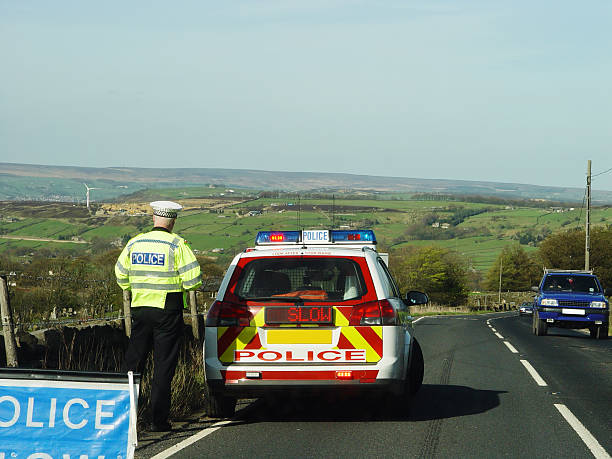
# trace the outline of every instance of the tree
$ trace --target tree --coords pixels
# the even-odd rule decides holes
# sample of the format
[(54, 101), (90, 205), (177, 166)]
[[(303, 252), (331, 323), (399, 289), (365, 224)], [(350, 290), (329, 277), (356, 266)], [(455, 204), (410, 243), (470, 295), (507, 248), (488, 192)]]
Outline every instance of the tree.
[[(551, 268), (584, 270), (585, 258), (585, 230), (570, 230), (565, 232), (558, 233), (548, 236), (540, 245), (539, 254), (544, 266)], [(612, 258), (609, 254), (612, 243), (612, 227), (600, 227), (591, 228), (589, 266), (599, 278), (604, 287), (612, 288)]]
[(528, 291), (532, 285), (537, 285), (541, 277), (541, 269), (535, 256), (530, 256), (519, 243), (504, 248), (493, 265), (488, 272), (486, 277), (485, 286), (488, 290), (498, 290), (499, 286), (500, 272), (500, 264), (502, 268), (502, 278), (501, 289), (504, 291)]
[(401, 249), (391, 254), (390, 268), (402, 291), (417, 290), (424, 291), (429, 295), (432, 302), (453, 305), (465, 303), (469, 290), (467, 286), (467, 263), (459, 257), (456, 252), (437, 246), (427, 246), (429, 247)]

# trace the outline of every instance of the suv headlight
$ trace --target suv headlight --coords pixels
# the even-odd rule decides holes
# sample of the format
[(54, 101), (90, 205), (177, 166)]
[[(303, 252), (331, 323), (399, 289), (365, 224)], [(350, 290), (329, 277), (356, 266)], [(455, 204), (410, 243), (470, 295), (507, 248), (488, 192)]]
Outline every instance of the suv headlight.
[(558, 306), (558, 301), (555, 299), (542, 299), (540, 304), (543, 306)]
[(604, 308), (606, 307), (606, 303), (602, 301), (593, 301), (590, 303), (590, 307), (595, 308)]

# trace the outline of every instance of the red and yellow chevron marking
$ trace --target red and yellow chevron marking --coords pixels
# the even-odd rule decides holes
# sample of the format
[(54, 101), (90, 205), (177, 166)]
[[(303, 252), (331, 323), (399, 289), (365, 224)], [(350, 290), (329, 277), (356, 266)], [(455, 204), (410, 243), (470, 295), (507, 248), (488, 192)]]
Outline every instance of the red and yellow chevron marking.
[(218, 339), (217, 344), (219, 361), (226, 363), (230, 363), (234, 361), (234, 351), (246, 349), (263, 349), (258, 333), (258, 327), (265, 325), (264, 312), (264, 308), (256, 312), (248, 327), (240, 327), (236, 326), (228, 327), (218, 327)]
[[(340, 335), (337, 345), (331, 349), (341, 350), (348, 349), (364, 349), (366, 353), (366, 362), (378, 362), (382, 357), (383, 353), (382, 326), (349, 326), (349, 318), (352, 307), (333, 307), (336, 311), (335, 325), (340, 328)], [(219, 360), (224, 363), (230, 363), (234, 361), (234, 350), (265, 350), (259, 337), (258, 328), (265, 325), (264, 314), (264, 307), (255, 313), (248, 327), (219, 327), (217, 344)]]
[(341, 327), (341, 332), (338, 344), (334, 349), (366, 349), (366, 362), (378, 362), (382, 357), (383, 353), (382, 326), (348, 326), (350, 314), (352, 309), (351, 307), (335, 307), (336, 315), (335, 324)]

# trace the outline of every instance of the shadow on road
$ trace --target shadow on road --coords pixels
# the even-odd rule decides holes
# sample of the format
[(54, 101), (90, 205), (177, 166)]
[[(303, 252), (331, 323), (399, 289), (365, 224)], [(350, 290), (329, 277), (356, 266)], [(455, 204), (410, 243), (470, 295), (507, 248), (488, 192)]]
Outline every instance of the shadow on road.
[(471, 388), (466, 386), (448, 385), (423, 385), (417, 396), (413, 402), (408, 419), (412, 421), (424, 421), (465, 416), (482, 413), (494, 408), (500, 404), (499, 395), (507, 391), (480, 390)]
[(473, 389), (465, 386), (447, 385), (424, 385), (410, 404), (404, 405), (398, 404), (397, 400), (375, 396), (347, 396), (339, 399), (331, 394), (322, 394), (318, 396), (295, 396), (279, 395), (273, 398), (258, 400), (238, 417), (238, 422), (248, 423), (269, 422), (320, 421), (324, 422), (335, 421), (400, 421), (415, 422), (449, 418), (477, 414), (499, 406), (499, 394), (506, 392)]

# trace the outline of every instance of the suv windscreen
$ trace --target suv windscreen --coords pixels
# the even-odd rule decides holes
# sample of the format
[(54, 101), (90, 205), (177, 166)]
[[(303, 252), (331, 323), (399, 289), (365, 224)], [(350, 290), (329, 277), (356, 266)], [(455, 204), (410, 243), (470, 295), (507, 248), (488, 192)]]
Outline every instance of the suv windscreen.
[(570, 292), (593, 293), (600, 293), (599, 287), (594, 277), (584, 276), (558, 275), (550, 275), (546, 277), (543, 287), (543, 291), (554, 292)]
[(366, 293), (364, 280), (359, 265), (353, 260), (342, 258), (279, 258), (270, 259), (256, 259), (250, 262), (244, 267), (235, 289), (235, 293), (244, 300), (264, 299), (276, 299), (289, 298), (298, 300), (327, 301), (345, 301), (359, 298)]

